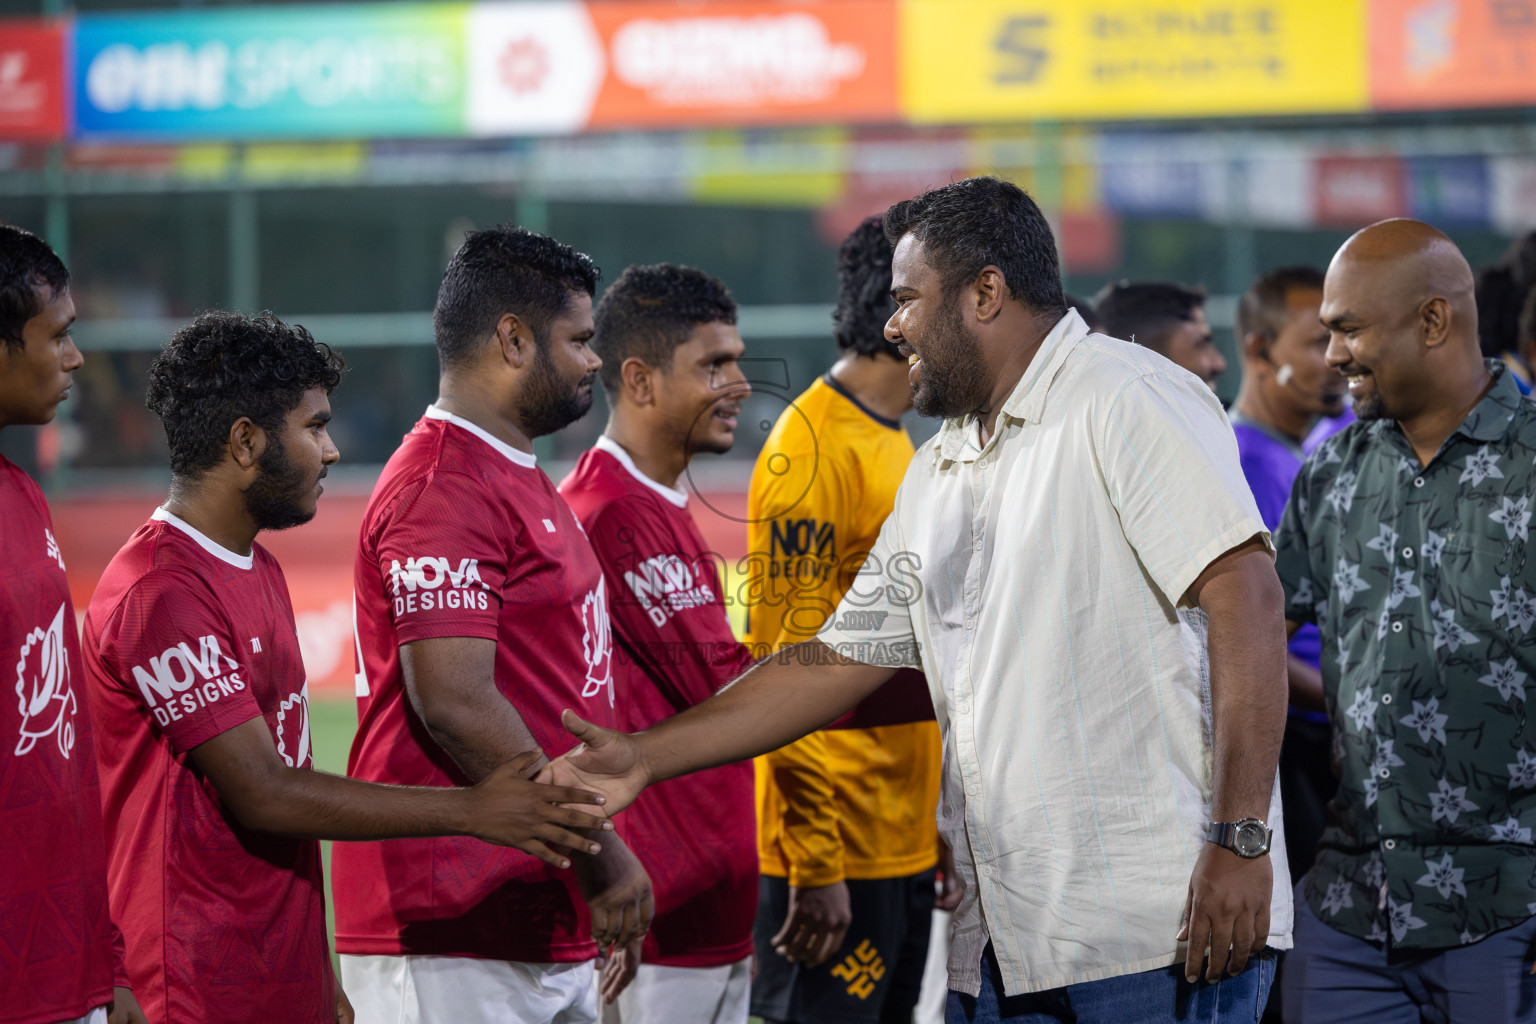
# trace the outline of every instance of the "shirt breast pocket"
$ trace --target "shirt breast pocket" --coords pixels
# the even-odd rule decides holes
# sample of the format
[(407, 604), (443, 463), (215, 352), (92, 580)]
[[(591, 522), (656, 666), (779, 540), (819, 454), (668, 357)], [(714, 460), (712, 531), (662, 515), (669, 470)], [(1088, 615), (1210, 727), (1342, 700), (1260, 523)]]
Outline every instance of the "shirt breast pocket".
[(1504, 576), (1516, 578), (1525, 574), (1527, 567), (1528, 530), (1512, 529), (1469, 510), (1470, 521), (1459, 525), (1447, 534), (1439, 562), (1440, 573), (1466, 578), (1476, 583), (1484, 579), (1495, 581)]

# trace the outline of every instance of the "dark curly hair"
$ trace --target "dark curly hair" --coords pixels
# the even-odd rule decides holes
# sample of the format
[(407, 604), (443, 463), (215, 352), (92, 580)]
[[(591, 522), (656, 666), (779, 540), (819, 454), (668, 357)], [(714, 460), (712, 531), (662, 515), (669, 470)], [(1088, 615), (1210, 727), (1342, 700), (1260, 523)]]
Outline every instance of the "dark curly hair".
[(199, 314), (192, 323), (179, 330), (150, 367), (146, 405), (160, 417), (167, 435), (173, 474), (194, 479), (223, 460), (231, 425), (244, 416), (271, 434), (279, 432), (284, 418), (298, 406), (305, 392), (318, 387), (330, 394), (340, 382), (345, 364), (329, 346), (316, 341), (303, 326), (287, 325), (268, 312), (255, 317), (213, 309)]
[(865, 220), (846, 237), (839, 248), (837, 261), (838, 293), (837, 303), (832, 315), (834, 339), (839, 349), (867, 356), (884, 354), (900, 358), (896, 347), (884, 338), (884, 327), (895, 309), (895, 302), (890, 298), (892, 245), (886, 237), (881, 216), (874, 216)]
[(987, 265), (999, 267), (1011, 295), (1039, 315), (1063, 315), (1066, 309), (1057, 250), (1051, 229), (1039, 207), (1022, 188), (994, 177), (973, 177), (929, 191), (889, 207), (884, 217), (885, 234), (894, 247), (909, 232), (922, 243), (928, 263), (940, 272), (947, 298), (974, 280)]
[(1123, 280), (1106, 285), (1095, 297), (1094, 306), (1104, 324), (1104, 334), (1159, 351), (1175, 328), (1194, 317), (1196, 311), (1205, 305), (1206, 295), (1203, 289), (1187, 287), (1173, 282)]
[(595, 330), (591, 346), (603, 362), (599, 376), (606, 391), (612, 396), (622, 389), (622, 366), (631, 356), (664, 371), (670, 369), (675, 348), (686, 342), (695, 325), (711, 323), (737, 324), (737, 305), (724, 283), (696, 268), (664, 263), (629, 266), (606, 291), (594, 313)]
[(0, 338), (10, 349), (24, 348), (23, 330), (26, 323), (41, 312), (46, 304), (69, 286), (69, 272), (57, 255), (46, 242), (22, 228), (0, 224)]
[(471, 232), (449, 262), (441, 282), (433, 314), (434, 335), (442, 367), (464, 364), (486, 342), (501, 317), (511, 312), (529, 324), (539, 345), (545, 344), (550, 323), (568, 309), (572, 291), (593, 295), (601, 272), (590, 257), (550, 237), (510, 225)]

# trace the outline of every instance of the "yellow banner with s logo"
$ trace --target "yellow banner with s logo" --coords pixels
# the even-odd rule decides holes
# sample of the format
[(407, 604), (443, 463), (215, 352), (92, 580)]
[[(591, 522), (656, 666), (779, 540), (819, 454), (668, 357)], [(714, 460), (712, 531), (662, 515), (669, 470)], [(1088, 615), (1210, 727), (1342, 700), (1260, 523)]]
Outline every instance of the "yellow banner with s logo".
[(1264, 115), (1361, 111), (1367, 109), (1365, 14), (1362, 0), (1068, 0), (901, 0), (899, 37), (902, 111), (914, 123)]

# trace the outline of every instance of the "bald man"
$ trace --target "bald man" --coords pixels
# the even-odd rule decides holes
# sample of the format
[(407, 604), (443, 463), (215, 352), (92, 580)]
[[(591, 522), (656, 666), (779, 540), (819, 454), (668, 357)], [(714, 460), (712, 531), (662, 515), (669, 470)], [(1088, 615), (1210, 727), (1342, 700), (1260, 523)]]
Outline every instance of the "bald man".
[(1359, 421), (1326, 442), (1302, 467), (1278, 535), (1277, 567), (1286, 592), (1287, 628), (1315, 622), (1323, 640), (1322, 679), (1340, 785), (1314, 867), (1298, 886), (1295, 948), (1284, 971), (1283, 1004), (1286, 1022), (1536, 1021), (1536, 981), (1527, 970), (1536, 928), (1536, 717), (1528, 713), (1527, 689), (1536, 675), (1536, 558), (1527, 558), (1536, 475), (1536, 406), (1523, 400), (1503, 365), (1480, 356), (1471, 269), (1450, 239), (1419, 221), (1387, 220), (1360, 231), (1343, 244), (1326, 273), (1320, 316), (1330, 335), (1325, 359), (1346, 378)]

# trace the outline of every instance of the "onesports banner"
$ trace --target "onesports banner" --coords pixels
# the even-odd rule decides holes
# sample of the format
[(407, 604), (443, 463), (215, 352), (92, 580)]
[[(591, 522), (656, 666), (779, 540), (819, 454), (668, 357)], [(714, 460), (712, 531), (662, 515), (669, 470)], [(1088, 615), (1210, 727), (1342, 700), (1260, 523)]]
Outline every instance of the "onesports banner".
[(370, 4), (293, 8), (280, 7), (81, 17), (76, 21), (74, 45), (74, 131), (78, 136), (148, 138), (364, 137), (458, 135), (465, 129), (465, 45), (468, 4)]

